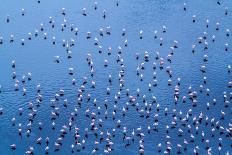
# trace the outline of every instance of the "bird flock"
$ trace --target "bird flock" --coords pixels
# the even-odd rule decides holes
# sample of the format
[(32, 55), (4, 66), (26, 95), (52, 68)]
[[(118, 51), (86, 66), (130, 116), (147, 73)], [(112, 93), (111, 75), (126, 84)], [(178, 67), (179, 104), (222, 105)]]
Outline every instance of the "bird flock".
[[(194, 38), (195, 42), (190, 47), (188, 52), (193, 58), (198, 57), (197, 53), (201, 53), (198, 79), (201, 84), (197, 86), (190, 83), (187, 90), (182, 89), (182, 81), (187, 77), (175, 75), (176, 69), (172, 67), (176, 52), (180, 53), (181, 43), (177, 40), (172, 40), (167, 56), (160, 52), (145, 51), (137, 52), (133, 55), (133, 63), (128, 63), (128, 58), (124, 56), (130, 46), (134, 46), (127, 37), (130, 28), (123, 28), (117, 33), (120, 37), (121, 42), (116, 49), (110, 45), (107, 49), (101, 40), (106, 39), (111, 41), (114, 32), (113, 27), (109, 26), (98, 28), (93, 32), (89, 31), (83, 32), (74, 24), (69, 21), (69, 9), (61, 8), (56, 15), (47, 17), (47, 21), (40, 23), (34, 32), (28, 32), (23, 39), (16, 38), (13, 32), (9, 37), (0, 35), (0, 47), (19, 43), (21, 48), (25, 48), (33, 40), (40, 37), (51, 45), (60, 47), (65, 55), (55, 55), (51, 58), (52, 64), (58, 68), (63, 64), (70, 63), (68, 68), (65, 64), (66, 76), (69, 82), (62, 85), (69, 85), (69, 91), (62, 88), (53, 91), (48, 103), (44, 98), (48, 92), (44, 91), (42, 84), (34, 81), (33, 72), (28, 72), (21, 75), (17, 74), (20, 64), (16, 60), (8, 60), (12, 70), (11, 82), (14, 86), (12, 93), (20, 92), (16, 94), (29, 99), (31, 94), (28, 86), (33, 81), (38, 84), (33, 86), (36, 91), (33, 95), (33, 100), (28, 101), (25, 105), (15, 110), (15, 116), (11, 118), (10, 123), (19, 141), (12, 140), (8, 148), (12, 154), (17, 153), (19, 146), (28, 139), (34, 142), (23, 148), (25, 153), (29, 155), (38, 154), (58, 154), (64, 150), (65, 154), (112, 154), (129, 150), (128, 154), (209, 154), (232, 154), (232, 148), (232, 113), (231, 109), (232, 95), (232, 64), (224, 64), (229, 81), (223, 81), (226, 86), (226, 90), (216, 96), (208, 83), (207, 73), (211, 71), (209, 65), (211, 48), (217, 41), (217, 33), (225, 35), (224, 45), (220, 52), (224, 55), (231, 55), (231, 30), (220, 23), (220, 19), (215, 23), (210, 23), (210, 18), (205, 20), (205, 24), (201, 26), (204, 30), (198, 38)], [(79, 33), (84, 33), (86, 46), (90, 44), (94, 46), (95, 51), (85, 52), (84, 66), (76, 66), (71, 62), (76, 61), (74, 47), (78, 45)], [(91, 10), (85, 7), (80, 10), (80, 15), (88, 19), (88, 13), (101, 9), (101, 15), (96, 13), (95, 16), (100, 16), (106, 22), (111, 10), (101, 8), (101, 1), (92, 3)], [(156, 43), (161, 47), (166, 46), (166, 37), (162, 36), (173, 28), (162, 25), (160, 30), (155, 30), (151, 32)], [(68, 39), (57, 40), (59, 34), (51, 36), (47, 27), (64, 33), (69, 30), (73, 36)], [(225, 19), (231, 17), (230, 9), (219, 0), (215, 0), (214, 4), (221, 8), (221, 13)], [(159, 86), (162, 80), (158, 74), (162, 74), (165, 85), (163, 89), (168, 90), (167, 101), (160, 100), (161, 96), (157, 95), (161, 88)], [(78, 69), (87, 65), (87, 75), (77, 79)], [(187, 3), (183, 3), (178, 9), (184, 14), (192, 7)], [(0, 120), (6, 117), (8, 109), (0, 104)], [(146, 36), (144, 34), (145, 30), (141, 30), (133, 37), (138, 40), (144, 40)], [(189, 18), (192, 25), (196, 24), (201, 17), (193, 14)], [(40, 117), (39, 111), (44, 108), (49, 113), (43, 121)], [(113, 0), (113, 7), (119, 10), (123, 2), (117, 0)], [(111, 66), (115, 67), (116, 72), (109, 74), (104, 74), (101, 70), (111, 70)], [(6, 14), (5, 23), (10, 24), (15, 19)], [(19, 12), (22, 18), (28, 14), (27, 9), (22, 8)], [(0, 96), (4, 96), (6, 91), (0, 84)], [(214, 29), (213, 36), (206, 31), (210, 28)], [(95, 65), (94, 61), (101, 61), (100, 67)], [(57, 21), (55, 16), (60, 16), (63, 21)], [(39, 6), (43, 1), (39, 0), (35, 2)], [(69, 97), (70, 90), (75, 96)], [(104, 93), (98, 94), (99, 88)], [(132, 75), (128, 80), (127, 74)], [(103, 82), (106, 86), (100, 86)]]

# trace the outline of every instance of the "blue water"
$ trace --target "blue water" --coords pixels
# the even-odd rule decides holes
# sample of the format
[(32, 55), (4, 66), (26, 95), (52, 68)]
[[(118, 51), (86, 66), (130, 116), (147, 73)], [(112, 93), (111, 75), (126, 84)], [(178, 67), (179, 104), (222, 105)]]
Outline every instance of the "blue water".
[[(45, 154), (45, 138), (50, 137), (49, 149), (49, 154), (72, 154), (70, 147), (74, 142), (74, 128), (65, 136), (60, 151), (54, 152), (54, 143), (59, 136), (62, 125), (68, 125), (70, 114), (76, 106), (78, 113), (73, 124), (80, 129), (80, 140), (85, 139), (85, 149), (78, 154), (90, 154), (94, 147), (94, 141), (97, 140), (89, 129), (89, 139), (84, 138), (84, 128), (90, 128), (91, 120), (85, 116), (85, 111), (88, 107), (97, 114), (97, 108), (93, 106), (93, 99), (97, 98), (97, 106), (101, 106), (101, 114), (97, 117), (96, 122), (100, 119), (104, 120), (103, 127), (98, 127), (98, 133), (103, 130), (106, 139), (106, 132), (116, 128), (116, 132), (116, 136), (111, 140), (114, 144), (112, 154), (138, 154), (139, 142), (140, 138), (136, 137), (129, 147), (124, 147), (127, 142), (123, 140), (123, 127), (127, 127), (127, 135), (131, 136), (132, 130), (141, 126), (144, 134), (144, 154), (159, 154), (157, 145), (162, 142), (162, 155), (166, 145), (166, 125), (170, 125), (172, 119), (172, 109), (177, 109), (177, 114), (182, 111), (182, 119), (191, 107), (193, 114), (189, 119), (195, 139), (194, 143), (189, 143), (185, 152), (181, 149), (183, 154), (193, 154), (193, 149), (198, 145), (200, 154), (207, 154), (205, 142), (201, 143), (201, 131), (205, 132), (205, 139), (209, 139), (213, 154), (219, 154), (218, 149), (219, 138), (222, 138), (222, 147), (221, 154), (225, 154), (228, 150), (231, 154), (231, 137), (227, 138), (226, 134), (220, 135), (219, 130), (216, 129), (214, 138), (211, 137), (211, 124), (205, 127), (205, 123), (199, 124), (199, 135), (195, 135), (195, 127), (191, 124), (194, 116), (198, 117), (201, 112), (210, 119), (215, 118), (223, 128), (228, 128), (232, 118), (231, 103), (228, 108), (224, 107), (223, 94), (225, 90), (228, 96), (232, 89), (227, 87), (227, 83), (232, 80), (232, 74), (227, 72), (227, 66), (232, 64), (232, 41), (231, 36), (226, 38), (226, 29), (232, 30), (232, 4), (231, 0), (224, 0), (219, 6), (216, 0), (184, 0), (121, 0), (117, 8), (115, 0), (100, 0), (96, 11), (93, 7), (94, 1), (54, 0), (47, 1), (41, 0), (40, 4), (35, 1), (22, 0), (19, 2), (15, 0), (1, 1), (0, 12), (0, 35), (5, 39), (0, 47), (0, 83), (2, 90), (0, 97), (0, 105), (3, 109), (3, 113), (0, 117), (0, 155), (18, 155), (25, 154), (30, 145), (34, 147), (34, 154)], [(147, 102), (151, 103), (153, 94), (157, 98), (157, 102), (153, 105), (148, 119), (140, 117), (135, 107), (130, 106), (124, 118), (122, 114), (122, 109), (129, 100), (126, 94), (126, 89), (130, 89), (130, 95), (136, 96), (136, 89), (140, 88), (140, 95), (137, 99), (139, 109), (144, 109), (145, 105), (141, 96), (146, 95)], [(118, 46), (122, 47), (122, 56), (125, 67), (125, 85), (121, 92), (121, 97), (117, 105), (116, 121), (112, 120), (112, 114), (115, 94), (119, 92), (119, 85), (118, 76), (120, 69), (120, 63), (116, 63)], [(178, 119), (176, 128), (168, 130), (172, 149), (170, 154), (177, 154), (177, 144), (183, 145), (183, 139), (189, 139), (190, 135), (187, 131), (187, 127), (183, 127)], [(56, 130), (51, 130), (51, 112), (50, 101), (61, 88), (65, 91), (58, 104), (60, 116), (55, 120)], [(32, 132), (28, 138), (26, 135), (26, 127), (29, 122), (28, 117), (28, 102), (33, 102), (37, 113), (32, 124)], [(188, 95), (188, 86), (198, 92), (197, 107), (192, 107), (192, 103), (187, 99), (186, 103), (182, 103), (181, 98)], [(87, 77), (87, 82), (81, 108), (77, 103), (77, 91), (83, 82), (83, 77)], [(72, 59), (67, 59), (66, 49), (62, 45), (62, 39), (69, 41), (72, 37), (75, 41), (75, 46), (71, 47)], [(32, 73), (32, 81), (26, 81), (27, 94), (23, 96), (21, 79), (23, 74), (27, 75), (28, 71)], [(180, 91), (180, 98), (175, 106), (173, 95), (178, 76), (181, 78)], [(153, 61), (157, 64), (156, 70), (158, 85), (149, 91), (147, 86), (153, 79)], [(155, 114), (159, 114), (158, 132), (147, 133), (147, 125), (153, 126)], [(203, 32), (207, 32), (208, 51), (204, 51), (204, 46), (197, 43), (197, 38), (203, 35)], [(41, 94), (43, 98), (40, 107), (36, 107), (36, 84), (41, 84)], [(90, 70), (86, 61), (88, 52), (92, 55), (95, 73), (93, 77), (90, 76)], [(170, 64), (166, 59), (174, 40), (178, 40), (178, 48), (174, 52)], [(136, 74), (136, 67), (144, 62), (145, 69), (142, 73), (144, 77), (142, 82)], [(66, 8), (67, 26), (62, 33), (61, 28), (64, 18), (61, 14), (61, 8)], [(15, 82), (12, 78), (12, 71), (15, 71), (20, 82), (19, 91), (14, 91)], [(111, 35), (99, 36), (99, 29), (111, 26)], [(165, 70), (168, 65), (173, 70), (172, 78), (172, 85), (168, 86), (169, 77)], [(94, 44), (94, 37), (99, 38), (99, 43), (103, 48), (103, 54), (98, 54), (98, 48)], [(164, 69), (159, 69), (159, 60), (155, 59), (157, 51), (164, 60)], [(206, 91), (199, 93), (199, 88), (201, 84), (210, 89), (210, 95), (206, 96)], [(72, 23), (79, 29), (77, 37), (69, 30)], [(103, 103), (108, 99), (108, 119), (104, 118), (105, 108)], [(41, 22), (44, 24), (44, 32), (47, 32), (47, 39), (43, 40), (43, 32), (39, 31)], [(102, 142), (96, 154), (104, 154), (103, 150), (106, 143)], [(21, 139), (18, 135), (18, 123), (22, 124), (23, 134)], [(149, 63), (143, 60), (145, 50), (149, 52)], [(55, 21), (55, 28), (50, 27), (49, 20), (50, 15)], [(74, 75), (68, 75), (68, 67), (74, 67)], [(53, 63), (56, 55), (60, 55), (60, 64)], [(38, 137), (43, 137), (42, 145), (35, 144)], [(16, 69), (11, 68), (11, 60), (16, 60)], [(201, 64), (206, 66), (206, 74), (200, 71)], [(63, 101), (66, 97), (68, 101), (68, 108), (63, 107)], [(184, 131), (182, 137), (177, 136), (179, 127)], [(85, 35), (89, 30), (93, 37), (87, 40)], [(14, 143), (18, 146), (13, 152), (9, 146)], [(121, 129), (116, 127), (116, 122), (119, 118), (121, 122)], [(38, 130), (38, 122), (43, 122), (43, 130)], [(88, 16), (82, 16), (82, 10), (85, 6)], [(224, 120), (220, 120), (222, 109), (226, 114)], [(16, 125), (12, 127), (11, 118), (16, 117)], [(162, 25), (167, 26), (167, 33), (162, 33)], [(203, 54), (208, 54), (208, 62), (203, 61)], [(91, 88), (91, 80), (96, 81), (96, 88)], [(143, 39), (139, 39), (139, 30), (143, 30)], [(112, 86), (108, 82), (108, 77), (111, 73), (112, 77)], [(29, 31), (33, 34), (31, 41), (27, 39)], [(108, 67), (104, 67), (104, 58), (109, 61)], [(18, 108), (23, 108), (23, 114), (19, 117)], [(183, 2), (187, 2), (187, 11), (183, 10)], [(158, 39), (154, 39), (154, 30), (158, 31)], [(56, 36), (56, 45), (52, 44), (52, 36)], [(164, 110), (167, 106), (169, 116), (164, 116)], [(126, 36), (121, 36), (123, 27), (126, 29)], [(39, 30), (38, 37), (34, 37), (35, 28)], [(110, 96), (105, 93), (108, 86), (111, 90)], [(192, 23), (192, 17), (195, 13), (197, 22)], [(215, 30), (217, 21), (220, 25), (219, 32)], [(10, 34), (14, 35), (14, 42), (10, 43)], [(196, 44), (195, 53), (192, 53), (192, 44)], [(109, 46), (112, 48), (112, 55), (107, 54)], [(25, 16), (21, 15), (21, 8), (25, 8)], [(163, 37), (163, 45), (160, 46), (159, 37)], [(229, 43), (229, 50), (225, 51), (225, 43)], [(207, 84), (203, 83), (203, 76), (207, 76)], [(77, 85), (72, 85), (73, 77), (77, 80)], [(92, 95), (89, 103), (87, 99), (88, 92)], [(105, 8), (106, 18), (102, 18), (102, 12)], [(208, 101), (211, 105), (209, 110), (205, 109)], [(212, 35), (216, 35), (216, 42), (212, 42)], [(25, 38), (25, 45), (21, 46), (21, 39)], [(160, 104), (160, 111), (156, 110), (156, 103)], [(206, 19), (209, 19), (209, 27), (206, 29)], [(6, 23), (7, 15), (10, 15), (10, 22)], [(128, 39), (128, 46), (124, 47), (124, 41)], [(225, 7), (228, 7), (228, 16), (225, 15)], [(139, 53), (139, 60), (136, 60), (136, 53)], [(213, 99), (218, 101), (213, 107)]]

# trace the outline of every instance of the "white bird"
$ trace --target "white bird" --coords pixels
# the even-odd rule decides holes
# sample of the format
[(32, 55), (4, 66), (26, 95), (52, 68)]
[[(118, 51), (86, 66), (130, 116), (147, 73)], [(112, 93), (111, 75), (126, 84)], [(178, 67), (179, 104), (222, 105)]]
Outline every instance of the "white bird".
[(97, 10), (98, 6), (98, 2), (94, 2), (94, 9)]
[(14, 144), (10, 145), (10, 146), (12, 150), (16, 150), (16, 144)]
[(21, 10), (21, 15), (24, 16), (25, 14), (25, 9), (23, 7)]
[(82, 15), (87, 16), (87, 13), (86, 8), (83, 8), (82, 11)]
[(196, 21), (196, 15), (193, 15), (192, 19), (194, 20), (192, 20), (194, 24)]
[(69, 68), (69, 75), (73, 75), (74, 68)]

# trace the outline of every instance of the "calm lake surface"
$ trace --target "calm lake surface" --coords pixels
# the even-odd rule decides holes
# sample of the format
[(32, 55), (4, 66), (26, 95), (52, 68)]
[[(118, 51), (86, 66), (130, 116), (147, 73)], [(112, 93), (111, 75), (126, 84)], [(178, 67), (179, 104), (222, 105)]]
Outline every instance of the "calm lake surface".
[[(226, 36), (226, 29), (232, 30), (232, 0), (224, 0), (219, 6), (215, 0), (120, 0), (118, 7), (115, 0), (99, 0), (97, 10), (93, 10), (94, 0), (72, 0), (42, 0), (39, 5), (36, 0), (20, 0), (2, 0), (0, 7), (0, 34), (3, 38), (3, 42), (0, 46), (0, 84), (2, 88), (0, 95), (0, 105), (3, 109), (3, 113), (0, 117), (0, 155), (22, 155), (28, 150), (29, 146), (33, 146), (35, 155), (45, 154), (45, 138), (50, 137), (50, 155), (62, 155), (71, 154), (71, 146), (74, 142), (74, 128), (64, 138), (60, 151), (54, 152), (54, 143), (59, 136), (62, 125), (68, 125), (70, 114), (77, 106), (78, 114), (73, 124), (80, 129), (79, 133), (83, 139), (85, 133), (84, 128), (90, 128), (91, 119), (85, 117), (85, 109), (90, 108), (92, 112), (97, 113), (97, 109), (93, 104), (95, 97), (97, 101), (97, 106), (101, 107), (101, 114), (96, 117), (104, 120), (103, 127), (99, 127), (99, 131), (103, 131), (106, 138), (106, 131), (112, 132), (112, 127), (116, 129), (116, 136), (112, 138), (114, 150), (109, 154), (139, 154), (139, 142), (140, 138), (136, 137), (134, 142), (129, 147), (125, 148), (126, 141), (123, 141), (123, 127), (127, 127), (127, 134), (131, 134), (133, 129), (142, 128), (144, 135), (144, 151), (145, 155), (162, 154), (166, 146), (166, 126), (171, 125), (173, 113), (172, 109), (176, 109), (177, 118), (181, 110), (183, 118), (191, 107), (193, 115), (189, 119), (195, 139), (195, 143), (189, 143), (187, 149), (183, 154), (193, 154), (193, 149), (198, 145), (200, 154), (207, 154), (205, 142), (201, 142), (201, 132), (205, 132), (205, 139), (210, 140), (209, 144), (212, 149), (212, 154), (218, 154), (218, 139), (222, 137), (222, 147), (221, 154), (225, 154), (228, 150), (231, 154), (231, 138), (220, 134), (217, 128), (215, 132), (215, 137), (211, 137), (212, 126), (199, 125), (199, 135), (195, 134), (195, 128), (192, 124), (193, 117), (198, 117), (201, 112), (211, 120), (213, 116), (223, 128), (228, 128), (232, 118), (231, 103), (228, 108), (224, 107), (223, 92), (227, 92), (228, 97), (231, 90), (227, 85), (232, 79), (232, 73), (228, 74), (227, 66), (232, 64), (232, 38)], [(145, 109), (142, 95), (146, 95), (147, 103), (152, 103), (152, 96), (156, 96), (157, 102), (152, 107), (149, 118), (141, 117), (134, 106), (129, 105), (129, 109), (124, 118), (121, 111), (129, 100), (125, 90), (130, 89), (130, 94), (136, 96), (136, 89), (140, 88), (140, 95), (137, 99), (139, 109)], [(176, 129), (170, 129), (169, 133), (172, 150), (170, 154), (177, 154), (177, 144), (183, 145), (183, 139), (190, 139), (190, 135), (187, 131), (188, 127), (184, 127), (178, 122)], [(112, 121), (112, 114), (115, 94), (119, 93), (119, 78), (120, 63), (117, 63), (118, 46), (122, 47), (121, 57), (124, 61), (125, 74), (123, 78), (125, 82), (121, 93), (121, 97), (117, 104), (116, 120)], [(59, 117), (55, 120), (56, 130), (51, 130), (51, 113), (52, 109), (50, 101), (60, 89), (64, 90), (64, 96), (58, 101)], [(89, 138), (85, 140), (85, 149), (73, 154), (91, 154), (96, 139), (93, 133), (89, 130)], [(30, 137), (26, 136), (29, 110), (28, 102), (33, 102), (37, 114), (33, 120)], [(198, 93), (197, 98), (197, 106), (193, 107), (191, 101), (187, 98), (186, 103), (182, 103), (182, 96), (188, 96), (189, 85)], [(88, 84), (86, 84), (81, 107), (77, 104), (78, 88), (82, 85), (83, 77), (87, 77)], [(75, 45), (71, 49), (73, 58), (67, 59), (66, 49), (62, 45), (62, 40), (70, 41), (72, 37), (75, 41)], [(181, 78), (180, 91), (180, 98), (176, 104), (173, 96), (178, 77)], [(93, 77), (90, 76), (90, 69), (86, 61), (88, 52), (92, 55), (95, 73)], [(26, 81), (25, 87), (28, 92), (23, 96), (22, 76), (27, 75), (28, 71), (32, 73), (32, 81)], [(153, 62), (156, 62), (157, 87), (152, 87), (149, 92), (149, 84), (153, 79)], [(198, 37), (203, 36), (203, 32), (207, 32), (208, 51), (204, 51), (204, 44), (198, 44)], [(147, 125), (154, 126), (154, 114), (158, 114), (158, 132), (154, 131), (147, 133)], [(174, 40), (178, 40), (178, 46), (175, 50), (170, 63), (166, 59)], [(41, 93), (43, 100), (38, 108), (36, 105), (37, 91), (36, 84), (41, 84)], [(111, 26), (111, 35), (105, 34), (102, 38), (99, 34), (99, 29)], [(141, 71), (143, 75), (143, 82), (137, 74), (136, 68), (143, 62), (145, 70)], [(159, 60), (156, 60), (156, 52), (160, 52), (160, 57), (164, 58), (164, 69), (159, 69)], [(15, 82), (11, 76), (15, 70), (19, 84), (19, 91), (15, 91)], [(168, 86), (169, 77), (166, 70), (169, 65), (172, 71), (172, 85)], [(97, 37), (102, 48), (102, 55), (98, 51), (98, 47), (94, 45), (94, 37)], [(104, 119), (105, 109), (104, 105), (106, 98), (108, 102), (108, 119)], [(205, 95), (207, 91), (199, 92), (200, 85), (210, 89), (210, 96)], [(100, 150), (95, 154), (105, 154), (103, 150), (105, 143), (99, 144)], [(79, 29), (77, 36), (70, 29), (71, 24)], [(144, 51), (149, 51), (149, 62), (144, 61)], [(18, 123), (22, 123), (22, 138), (18, 134)], [(66, 18), (68, 26), (61, 32), (61, 25)], [(55, 21), (54, 29), (48, 22), (51, 15)], [(115, 128), (117, 119), (121, 119), (121, 129)], [(56, 55), (60, 55), (60, 63), (53, 63)], [(41, 146), (35, 143), (40, 136), (43, 140)], [(206, 65), (206, 72), (202, 74), (200, 70), (202, 65)], [(68, 75), (70, 66), (75, 69), (73, 75)], [(183, 137), (178, 137), (178, 131), (180, 127), (183, 131)], [(16, 144), (17, 148), (13, 152), (10, 148), (10, 144)], [(162, 146), (162, 152), (158, 153), (157, 146), (160, 142)], [(66, 8), (66, 17), (60, 14), (62, 8)], [(222, 109), (226, 114), (224, 120), (220, 120)], [(90, 30), (92, 38), (86, 40), (86, 34)], [(96, 88), (91, 88), (91, 80), (96, 81)], [(38, 129), (38, 122), (43, 122), (43, 130)], [(208, 61), (204, 63), (203, 58), (204, 54), (208, 54)], [(87, 16), (82, 16), (82, 8), (86, 8)], [(112, 84), (108, 84), (108, 77), (111, 73), (112, 77)], [(11, 63), (14, 59), (16, 63), (16, 68), (12, 69)], [(63, 103), (66, 98), (68, 99), (68, 106), (64, 108)], [(143, 29), (143, 39), (139, 38), (139, 31)], [(158, 38), (154, 39), (154, 30), (158, 30)], [(10, 34), (14, 34), (14, 42), (10, 43)], [(56, 36), (56, 45), (52, 44), (52, 36)], [(166, 33), (161, 32), (163, 24), (167, 28)], [(112, 55), (107, 55), (109, 46), (112, 48)], [(110, 95), (105, 94), (107, 86), (111, 90)], [(106, 19), (102, 17), (102, 10), (106, 10)], [(19, 116), (18, 108), (23, 108), (22, 116)], [(192, 53), (192, 44), (196, 44), (195, 53)], [(25, 8), (25, 16), (21, 15), (21, 8)], [(192, 22), (192, 16), (196, 14), (196, 23)], [(216, 22), (220, 23), (220, 29), (216, 31)], [(122, 36), (122, 28), (126, 28), (126, 35)], [(87, 93), (91, 93), (91, 100), (87, 101)], [(108, 67), (104, 67), (105, 58), (109, 63)], [(40, 23), (43, 23), (44, 31), (40, 31)], [(34, 37), (35, 29), (38, 29), (38, 37)], [(32, 33), (32, 39), (28, 41), (28, 33)], [(164, 114), (164, 108), (168, 108), (168, 116)], [(14, 127), (11, 120), (14, 116), (16, 120)], [(209, 27), (206, 29), (206, 19), (209, 19)], [(163, 44), (161, 47), (159, 37), (163, 37)], [(225, 43), (229, 44), (228, 51), (225, 51)], [(25, 45), (21, 46), (21, 39), (25, 39)], [(128, 46), (124, 47), (124, 41), (128, 39)], [(203, 76), (207, 77), (207, 83), (203, 83)], [(72, 78), (76, 78), (76, 85), (72, 84)], [(156, 104), (160, 104), (160, 111), (156, 110)], [(228, 7), (228, 16), (225, 15), (225, 7)], [(47, 39), (44, 38), (43, 32), (47, 32)], [(214, 34), (216, 38), (214, 43), (211, 38)], [(207, 102), (212, 106), (207, 111)], [(187, 11), (182, 10), (186, 2)], [(139, 53), (139, 59), (136, 61), (136, 53)], [(213, 99), (218, 101), (213, 107)], [(6, 23), (8, 14), (10, 21)]]

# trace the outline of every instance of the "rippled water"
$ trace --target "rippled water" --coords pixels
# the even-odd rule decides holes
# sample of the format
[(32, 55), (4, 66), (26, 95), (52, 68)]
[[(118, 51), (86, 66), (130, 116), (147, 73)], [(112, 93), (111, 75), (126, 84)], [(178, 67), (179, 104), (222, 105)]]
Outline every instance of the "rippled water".
[[(193, 108), (193, 115), (198, 116), (201, 111), (210, 118), (214, 117), (219, 120), (221, 108), (227, 114), (225, 119), (219, 123), (226, 128), (231, 120), (231, 107), (224, 108), (223, 91), (232, 92), (226, 85), (232, 78), (232, 74), (227, 74), (227, 66), (232, 64), (231, 37), (226, 37), (225, 33), (226, 29), (232, 30), (232, 11), (225, 17), (224, 12), (225, 6), (232, 10), (232, 1), (224, 0), (221, 5), (217, 5), (216, 0), (196, 0), (192, 1), (174, 0), (121, 0), (117, 8), (114, 0), (100, 0), (98, 10), (93, 9), (93, 0), (88, 1), (78, 0), (43, 1), (39, 4), (35, 1), (23, 0), (19, 2), (15, 0), (1, 1), (0, 12), (0, 34), (4, 39), (4, 43), (0, 47), (0, 85), (2, 85), (2, 92), (0, 96), (0, 106), (4, 109), (3, 114), (0, 118), (0, 155), (24, 154), (30, 145), (35, 148), (35, 154), (44, 154), (45, 143), (44, 139), (49, 136), (51, 141), (50, 154), (71, 154), (70, 145), (74, 142), (73, 131), (65, 137), (62, 148), (59, 152), (53, 152), (53, 144), (59, 135), (59, 129), (68, 122), (70, 114), (77, 105), (77, 90), (81, 83), (84, 76), (88, 78), (85, 95), (89, 92), (91, 93), (91, 101), (87, 102), (86, 96), (75, 122), (80, 129), (80, 134), (84, 136), (84, 128), (89, 126), (90, 121), (85, 116), (84, 112), (87, 107), (93, 108), (93, 99), (97, 98), (100, 107), (104, 109), (104, 100), (108, 99), (110, 105), (108, 110), (110, 118), (104, 121), (103, 132), (110, 130), (116, 126), (111, 117), (114, 99), (114, 94), (119, 91), (118, 76), (120, 65), (116, 63), (118, 46), (122, 46), (122, 57), (125, 63), (125, 88), (121, 93), (121, 98), (118, 104), (117, 118), (122, 120), (122, 127), (127, 125), (128, 133), (141, 126), (146, 134), (144, 140), (145, 154), (158, 154), (156, 144), (161, 143), (165, 146), (165, 126), (172, 121), (171, 110), (168, 116), (164, 116), (164, 108), (181, 110), (184, 116), (192, 105), (188, 100), (184, 105), (181, 101), (175, 106), (173, 96), (177, 76), (181, 78), (180, 94), (181, 98), (188, 93), (188, 88), (190, 84), (194, 90), (199, 90), (199, 85), (203, 83), (203, 76), (208, 77), (206, 87), (210, 89), (210, 97), (199, 93), (197, 107)], [(155, 108), (152, 109), (150, 119), (140, 118), (134, 107), (130, 106), (125, 118), (121, 114), (122, 108), (128, 100), (125, 91), (126, 87), (130, 89), (130, 94), (136, 94), (136, 89), (140, 88), (141, 94), (137, 101), (143, 108), (142, 95), (146, 95), (150, 103), (152, 95), (156, 96), (161, 109), (158, 113)], [(36, 87), (37, 83), (41, 83), (43, 99), (33, 123), (32, 134), (28, 139), (24, 133), (22, 139), (18, 135), (17, 123), (22, 123), (24, 129), (28, 122), (28, 101), (36, 102)], [(156, 69), (158, 84), (150, 93), (147, 86), (152, 80), (153, 71), (152, 66), (153, 62), (159, 63), (155, 58), (158, 51), (165, 60), (173, 44), (173, 40), (177, 40), (179, 43), (170, 63), (166, 61), (163, 70)], [(113, 141), (115, 150), (111, 154), (138, 154), (139, 143), (137, 138), (134, 144), (126, 149), (122, 140), (122, 128), (116, 131), (116, 136)], [(60, 115), (56, 123), (56, 131), (51, 130), (50, 114), (52, 109), (49, 102), (60, 89), (65, 89), (65, 95), (60, 102)], [(32, 73), (32, 81), (26, 83), (27, 95), (22, 97), (22, 90), (14, 92), (14, 81), (11, 77), (13, 72), (11, 65), (11, 60), (16, 60), (16, 74), (20, 81), (22, 74)], [(196, 40), (205, 30), (208, 34), (208, 38), (216, 35), (216, 42), (208, 41), (208, 51), (204, 52), (203, 45), (196, 46), (196, 52), (192, 54), (192, 44), (197, 44)], [(67, 10), (67, 25), (73, 24), (79, 28), (78, 37), (71, 32), (69, 27), (62, 32), (60, 26), (63, 21), (63, 17), (60, 12), (63, 7)], [(139, 76), (136, 76), (136, 67), (143, 62), (144, 51), (149, 51), (150, 61), (145, 64), (144, 79), (141, 83)], [(183, 137), (177, 137), (178, 127), (170, 132), (171, 140), (173, 149), (172, 154), (176, 153), (176, 144), (183, 143), (184, 137), (190, 137), (186, 130)], [(69, 40), (71, 38), (75, 39), (75, 45), (72, 49), (73, 58), (68, 60), (65, 50), (62, 46), (62, 39)], [(209, 139), (214, 154), (218, 154), (218, 141), (210, 137), (210, 127), (199, 126), (199, 131), (204, 130)], [(40, 28), (40, 23), (43, 23), (48, 36), (47, 40), (43, 40), (43, 33), (39, 32), (38, 38), (33, 36), (31, 41), (27, 40), (27, 34)], [(147, 125), (154, 123), (153, 115), (159, 113), (159, 132), (150, 134), (146, 132)], [(186, 154), (192, 154), (195, 146), (199, 145), (201, 154), (206, 154), (205, 145), (202, 145), (200, 136), (196, 136), (196, 142), (189, 144)], [(97, 36), (103, 48), (103, 53), (99, 54), (93, 39), (86, 40), (86, 31), (92, 31), (92, 37)], [(92, 55), (96, 74), (92, 78), (86, 62), (87, 52)], [(93, 148), (94, 137), (90, 136), (86, 143), (86, 149), (79, 154), (90, 154)], [(99, 29), (111, 25), (112, 34), (99, 37)], [(114, 78), (111, 87), (111, 95), (105, 95), (109, 73)], [(231, 149), (229, 138), (223, 138), (222, 154)], [(168, 65), (173, 69), (172, 85), (168, 86), (168, 76), (165, 69)], [(213, 98), (217, 99), (217, 104), (208, 111), (205, 106), (207, 102), (212, 103)], [(163, 37), (163, 46), (159, 45), (159, 39), (154, 39), (154, 30), (158, 30), (158, 37)], [(53, 17), (56, 22), (54, 30), (49, 23), (49, 16)], [(60, 55), (61, 61), (58, 65), (53, 62), (55, 55)], [(199, 67), (204, 64), (208, 67), (204, 75), (200, 71)], [(74, 67), (74, 76), (68, 76), (68, 67)], [(44, 127), (43, 131), (38, 131), (38, 122), (44, 122)], [(69, 99), (69, 105), (66, 109), (62, 105), (65, 98)], [(36, 139), (41, 136), (43, 140), (42, 146), (36, 144)], [(202, 56), (207, 53), (210, 60), (205, 64)], [(18, 108), (24, 108), (23, 116), (18, 117)], [(11, 33), (15, 35), (15, 43), (9, 43)], [(229, 43), (229, 52), (224, 52), (224, 43)], [(10, 145), (16, 143), (18, 148), (14, 151), (10, 150)], [(124, 27), (128, 31), (125, 37), (120, 36)], [(103, 9), (107, 10), (106, 19), (101, 18)], [(92, 79), (96, 82), (96, 89), (90, 88)], [(84, 6), (88, 14), (85, 18), (81, 13)], [(52, 36), (56, 36), (57, 44), (52, 46)], [(104, 68), (104, 59), (109, 59), (109, 66)], [(220, 22), (220, 31), (215, 30), (216, 22)], [(12, 117), (16, 117), (16, 126), (11, 125)], [(183, 11), (183, 2), (187, 2), (187, 12)], [(162, 34), (162, 25), (167, 26), (167, 32)], [(72, 85), (71, 78), (76, 78), (77, 86)], [(143, 39), (139, 39), (139, 30), (144, 32)], [(107, 55), (108, 47), (112, 47), (112, 55)], [(140, 53), (140, 60), (135, 60), (135, 53)], [(21, 16), (21, 8), (24, 8), (26, 12), (24, 17)], [(192, 23), (193, 14), (197, 16), (196, 23)], [(205, 26), (206, 19), (210, 19), (209, 28)], [(124, 39), (128, 39), (128, 47), (124, 47)], [(6, 23), (6, 16), (10, 14), (10, 22)], [(25, 45), (21, 46), (21, 38), (25, 38)], [(216, 134), (215, 139), (219, 139), (220, 135)], [(97, 154), (103, 154), (102, 149)]]

